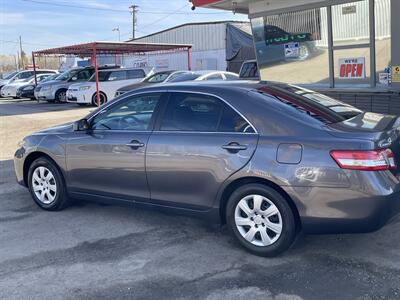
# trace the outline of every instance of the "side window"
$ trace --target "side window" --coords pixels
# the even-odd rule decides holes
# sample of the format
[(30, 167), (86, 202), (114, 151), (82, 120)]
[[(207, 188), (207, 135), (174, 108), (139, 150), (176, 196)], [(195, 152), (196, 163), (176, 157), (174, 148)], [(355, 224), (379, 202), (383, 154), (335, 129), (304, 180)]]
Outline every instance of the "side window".
[(89, 71), (88, 70), (84, 70), (80, 72), (77, 75), (77, 79), (80, 80), (85, 80), (89, 79), (91, 75)]
[(221, 80), (224, 78), (220, 75), (222, 74), (212, 74), (212, 75), (205, 77), (204, 81), (205, 80)]
[(155, 93), (153, 94), (146, 94), (137, 96), (133, 96), (118, 102), (104, 110), (93, 119), (91, 123), (91, 129), (96, 130), (119, 130), (142, 131), (149, 130), (150, 122), (156, 106), (162, 95), (161, 93)]
[(142, 78), (146, 77), (146, 75), (144, 71), (140, 69), (136, 70), (128, 70), (127, 73), (127, 78), (129, 79), (133, 79)]
[(18, 79), (26, 79), (30, 77), (31, 77), (31, 72), (23, 72), (18, 75)]
[(109, 75), (108, 81), (110, 81), (125, 80), (126, 78), (126, 71), (113, 71), (112, 73), (111, 71), (110, 77)]
[(209, 132), (216, 132), (217, 130), (219, 121), (223, 106), (223, 104), (220, 100), (210, 96), (198, 94), (186, 93), (172, 93), (162, 120), (160, 130), (169, 131), (186, 131)]
[(225, 105), (221, 118), (218, 131), (221, 132), (230, 132), (251, 133), (255, 133), (255, 132), (252, 126), (245, 120), (235, 111), (230, 107), (227, 105)]

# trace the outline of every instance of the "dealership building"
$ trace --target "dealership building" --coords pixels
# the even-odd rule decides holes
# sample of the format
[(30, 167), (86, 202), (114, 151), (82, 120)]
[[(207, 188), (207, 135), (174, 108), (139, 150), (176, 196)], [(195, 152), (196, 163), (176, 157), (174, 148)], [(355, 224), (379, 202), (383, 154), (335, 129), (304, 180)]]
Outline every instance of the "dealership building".
[(206, 7), (248, 14), (251, 24), (256, 55), (261, 79), (299, 84), (335, 97), (365, 110), (383, 113), (400, 114), (400, 0), (364, 0), (360, 1), (330, 0), (219, 0), (192, 0), (193, 7)]
[[(255, 58), (254, 46), (251, 34), (251, 27), (249, 22), (231, 21), (217, 21), (215, 22), (209, 22), (187, 23), (137, 38), (133, 41), (147, 43), (188, 44), (193, 45), (190, 51), (191, 63), (190, 70), (226, 70), (234, 72), (238, 72), (244, 60)], [(153, 66), (159, 70), (184, 69), (188, 69), (186, 53), (175, 52), (167, 54), (152, 53), (140, 56), (128, 57), (124, 58), (124, 65), (134, 66), (142, 64)]]

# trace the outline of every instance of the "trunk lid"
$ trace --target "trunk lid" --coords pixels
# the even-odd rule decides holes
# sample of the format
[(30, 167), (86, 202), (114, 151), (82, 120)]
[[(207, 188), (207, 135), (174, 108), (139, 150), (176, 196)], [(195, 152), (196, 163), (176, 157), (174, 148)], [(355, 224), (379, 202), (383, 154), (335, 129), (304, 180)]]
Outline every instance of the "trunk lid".
[(390, 148), (394, 154), (397, 168), (393, 173), (398, 173), (400, 165), (400, 118), (396, 116), (379, 114), (377, 113), (365, 112), (350, 119), (337, 123), (326, 125), (329, 134), (336, 137), (352, 139), (360, 139), (372, 141), (375, 145), (375, 149)]

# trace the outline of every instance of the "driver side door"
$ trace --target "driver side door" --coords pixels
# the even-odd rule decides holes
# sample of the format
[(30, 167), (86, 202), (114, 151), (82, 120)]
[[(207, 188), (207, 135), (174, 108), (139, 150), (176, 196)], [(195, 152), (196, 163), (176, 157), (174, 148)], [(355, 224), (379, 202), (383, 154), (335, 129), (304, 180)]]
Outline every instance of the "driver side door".
[(147, 143), (153, 127), (157, 107), (163, 97), (163, 93), (145, 93), (128, 97), (106, 107), (102, 110), (89, 121), (90, 127), (88, 131), (75, 131), (68, 140), (66, 147), (67, 177), (69, 192), (77, 194), (89, 194), (134, 201), (135, 200), (147, 201), (150, 197), (145, 170), (145, 154)]

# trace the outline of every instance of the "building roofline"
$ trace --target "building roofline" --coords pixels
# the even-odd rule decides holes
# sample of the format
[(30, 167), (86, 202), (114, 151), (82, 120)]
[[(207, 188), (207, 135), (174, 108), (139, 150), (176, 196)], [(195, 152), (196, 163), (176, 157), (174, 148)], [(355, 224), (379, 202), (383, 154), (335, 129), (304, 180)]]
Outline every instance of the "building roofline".
[(231, 20), (228, 20), (224, 21), (219, 21), (199, 22), (191, 22), (182, 24), (172, 27), (162, 30), (152, 33), (133, 39), (130, 39), (126, 41), (128, 42), (137, 41), (141, 39), (156, 35), (161, 33), (169, 31), (182, 27), (196, 25), (205, 25), (218, 24), (237, 23), (242, 23), (250, 24), (250, 22), (248, 21), (239, 21)]

